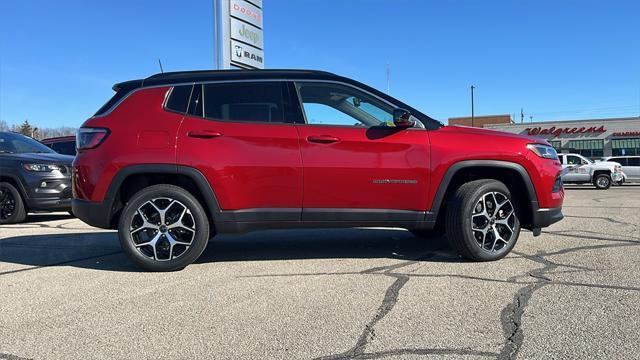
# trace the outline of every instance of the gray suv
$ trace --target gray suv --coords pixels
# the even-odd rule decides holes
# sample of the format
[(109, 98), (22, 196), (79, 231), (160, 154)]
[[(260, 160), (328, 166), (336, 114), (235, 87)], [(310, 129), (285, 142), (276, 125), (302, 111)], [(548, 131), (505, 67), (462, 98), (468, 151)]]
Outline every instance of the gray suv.
[(640, 182), (640, 155), (636, 156), (619, 156), (605, 157), (600, 160), (613, 162), (620, 163), (622, 168), (622, 171), (625, 175), (625, 181), (630, 182)]
[(50, 211), (71, 211), (71, 203), (72, 193), (70, 181), (71, 177), (71, 165), (74, 157), (59, 154), (43, 144), (31, 138), (20, 134), (8, 132), (0, 132), (0, 224), (16, 223), (25, 220), (27, 212)]

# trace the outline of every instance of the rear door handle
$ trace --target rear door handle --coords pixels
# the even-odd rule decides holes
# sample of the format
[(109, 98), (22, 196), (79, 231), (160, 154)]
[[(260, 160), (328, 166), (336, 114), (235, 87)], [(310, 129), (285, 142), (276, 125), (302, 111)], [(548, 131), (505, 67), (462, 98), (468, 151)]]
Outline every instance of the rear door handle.
[(190, 137), (208, 139), (214, 138), (221, 137), (223, 134), (219, 132), (207, 130), (194, 130), (188, 132), (188, 136)]
[(339, 138), (327, 135), (320, 135), (318, 136), (311, 136), (307, 137), (307, 141), (309, 142), (318, 143), (328, 144), (329, 143), (334, 143), (340, 141), (340, 139)]

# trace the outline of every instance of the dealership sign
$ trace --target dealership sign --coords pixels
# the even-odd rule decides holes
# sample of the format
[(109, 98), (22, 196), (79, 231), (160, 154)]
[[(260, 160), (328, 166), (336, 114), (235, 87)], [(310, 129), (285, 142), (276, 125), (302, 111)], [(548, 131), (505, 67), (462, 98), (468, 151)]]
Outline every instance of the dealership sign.
[(241, 64), (255, 68), (259, 69), (264, 68), (264, 61), (262, 52), (252, 47), (242, 43), (232, 40), (231, 42), (232, 50), (232, 54), (231, 59), (232, 63), (237, 64), (235, 63)]
[(239, 41), (244, 42), (258, 49), (262, 49), (263, 45), (262, 30), (247, 23), (241, 21), (231, 17), (230, 27), (231, 33), (231, 38)]
[(596, 127), (598, 126), (586, 127), (573, 127), (557, 128), (553, 126), (549, 128), (536, 127), (534, 128), (526, 128), (525, 131), (528, 135), (532, 136), (549, 135), (553, 137), (559, 136), (562, 134), (580, 134), (599, 133), (603, 133), (607, 131), (604, 126)]
[(264, 69), (264, 54), (263, 23), (262, 0), (214, 0), (214, 8), (216, 24), (216, 40), (217, 68), (222, 69), (240, 68), (251, 69)]

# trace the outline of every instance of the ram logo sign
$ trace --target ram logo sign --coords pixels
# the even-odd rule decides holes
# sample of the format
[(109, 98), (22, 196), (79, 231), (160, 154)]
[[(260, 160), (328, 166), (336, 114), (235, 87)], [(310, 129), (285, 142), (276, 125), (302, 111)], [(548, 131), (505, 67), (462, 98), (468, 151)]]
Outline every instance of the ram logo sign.
[(264, 64), (263, 55), (262, 51), (246, 45), (240, 43), (232, 39), (232, 46), (234, 50), (231, 58), (232, 64), (241, 64), (244, 66), (252, 68), (260, 69), (264, 68)]

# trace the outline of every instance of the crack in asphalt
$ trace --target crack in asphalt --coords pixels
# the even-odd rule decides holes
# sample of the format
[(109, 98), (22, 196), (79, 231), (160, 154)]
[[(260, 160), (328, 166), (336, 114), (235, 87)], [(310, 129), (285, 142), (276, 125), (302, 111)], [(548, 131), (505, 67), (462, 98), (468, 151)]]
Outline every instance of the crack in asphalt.
[(371, 353), (365, 353), (367, 345), (375, 339), (375, 325), (387, 315), (394, 307), (397, 303), (400, 291), (410, 279), (410, 275), (394, 273), (391, 271), (413, 265), (426, 260), (432, 259), (437, 256), (436, 251), (441, 249), (436, 249), (413, 260), (408, 260), (392, 265), (375, 267), (361, 271), (357, 274), (363, 275), (378, 274), (394, 278), (396, 280), (387, 288), (381, 304), (378, 308), (374, 316), (368, 321), (353, 347), (342, 353), (319, 357), (316, 359), (370, 359), (392, 355), (398, 352), (397, 354), (407, 353), (418, 354), (422, 352), (426, 354), (430, 351), (449, 351), (449, 353), (458, 353), (463, 350), (449, 349), (405, 349), (391, 350), (391, 352)]
[[(360, 271), (275, 274), (241, 276), (237, 278), (275, 277), (318, 276), (369, 275), (390, 277), (395, 280), (385, 291), (382, 301), (373, 315), (367, 322), (352, 347), (343, 352), (319, 357), (316, 359), (376, 359), (386, 357), (404, 355), (416, 355), (420, 356), (435, 355), (481, 356), (501, 359), (516, 359), (525, 341), (525, 332), (523, 326), (523, 319), (530, 300), (537, 291), (546, 286), (554, 285), (629, 291), (640, 291), (640, 287), (599, 284), (553, 280), (552, 275), (566, 272), (575, 272), (602, 271), (607, 269), (596, 269), (585, 266), (567, 264), (551, 260), (548, 257), (591, 250), (621, 248), (640, 245), (640, 238), (626, 235), (614, 235), (585, 230), (564, 230), (560, 231), (542, 231), (547, 234), (570, 238), (611, 242), (606, 244), (576, 246), (550, 252), (539, 251), (534, 255), (513, 251), (513, 254), (542, 266), (511, 277), (504, 280), (457, 274), (417, 274), (413, 272), (403, 272), (398, 270), (429, 260), (434, 260), (443, 254), (437, 253), (441, 248), (431, 249), (420, 257), (410, 260), (406, 260), (386, 266), (378, 266)], [(468, 348), (402, 348), (367, 353), (367, 348), (376, 338), (375, 326), (390, 313), (398, 302), (400, 293), (411, 277), (432, 278), (450, 277), (471, 280), (524, 285), (513, 294), (512, 300), (501, 309), (500, 320), (504, 340), (498, 352), (481, 351)], [(0, 273), (2, 275), (88, 260), (121, 253), (121, 250), (103, 254)], [(620, 221), (609, 217), (565, 215), (569, 218), (576, 218), (600, 220), (620, 225), (628, 225), (638, 229), (637, 225)], [(0, 360), (27, 360), (16, 355), (0, 353)], [(69, 223), (64, 223), (54, 227), (60, 229), (69, 230), (61, 227)], [(570, 270), (554, 272), (560, 268), (565, 268)], [(626, 237), (629, 239), (619, 239), (614, 237)], [(578, 235), (579, 232), (591, 235)], [(52, 228), (51, 226), (38, 226)]]
[[(553, 280), (550, 276), (561, 272), (553, 272), (559, 268), (567, 268), (571, 272), (603, 271), (585, 266), (566, 264), (548, 259), (549, 256), (560, 255), (587, 250), (636, 246), (640, 245), (640, 241), (619, 239), (603, 236), (584, 236), (569, 234), (565, 231), (546, 231), (550, 234), (574, 238), (613, 242), (612, 244), (604, 244), (572, 247), (553, 252), (540, 251), (534, 255), (513, 251), (513, 254), (542, 265), (539, 269), (529, 270), (523, 274), (510, 277), (505, 280), (458, 274), (417, 274), (413, 272), (402, 272), (394, 271), (427, 260), (434, 260), (440, 255), (435, 252), (442, 249), (436, 249), (414, 260), (409, 260), (390, 265), (374, 267), (361, 271), (275, 274), (253, 275), (243, 277), (284, 277), (309, 276), (379, 275), (393, 277), (394, 281), (386, 290), (382, 303), (364, 328), (353, 347), (341, 353), (318, 357), (317, 359), (371, 359), (404, 354), (421, 355), (470, 355), (494, 357), (498, 359), (515, 359), (524, 343), (523, 316), (530, 299), (537, 290), (549, 285), (568, 286), (630, 291), (640, 291), (640, 287), (609, 285)], [(411, 277), (434, 278), (447, 277), (483, 281), (525, 285), (515, 293), (511, 302), (502, 309), (500, 319), (503, 331), (504, 342), (499, 353), (485, 352), (467, 348), (461, 349), (399, 349), (367, 353), (366, 348), (375, 338), (375, 325), (391, 312), (398, 300), (400, 290), (407, 284)], [(523, 278), (535, 279), (535, 282), (517, 281)]]
[(31, 358), (26, 358), (18, 356), (11, 354), (4, 353), (0, 353), (0, 360), (31, 360)]
[(347, 360), (345, 359), (377, 359), (402, 355), (419, 355), (423, 356), (434, 355), (447, 355), (474, 356), (495, 357), (499, 354), (492, 352), (478, 351), (468, 348), (462, 348), (458, 349), (454, 348), (404, 348), (400, 349), (395, 349), (376, 352), (364, 353), (352, 356), (346, 355), (339, 355), (317, 358), (318, 359)]
[(542, 280), (526, 286), (517, 291), (511, 303), (504, 307), (501, 312), (501, 322), (505, 339), (503, 346), (498, 356), (498, 359), (515, 359), (524, 341), (524, 332), (522, 328), (522, 317), (530, 299), (534, 292), (546, 285), (550, 284), (553, 280), (543, 275), (559, 266), (558, 265), (545, 259), (539, 252), (535, 257), (528, 254), (513, 252), (527, 259), (545, 265), (541, 268), (527, 273), (532, 277)]
[[(501, 312), (501, 320), (505, 341), (498, 357), (499, 360), (516, 358), (524, 342), (524, 331), (522, 327), (522, 317), (529, 302), (534, 293), (545, 286), (551, 285), (577, 286), (590, 288), (611, 289), (631, 291), (640, 291), (640, 287), (632, 287), (601, 284), (596, 284), (556, 281), (546, 275), (552, 275), (552, 271), (559, 267), (577, 268), (574, 266), (570, 266), (549, 260), (545, 257), (571, 253), (585, 250), (634, 246), (640, 245), (639, 241), (623, 240), (602, 237), (587, 237), (547, 231), (546, 233), (562, 236), (584, 238), (603, 241), (624, 242), (624, 244), (609, 244), (573, 247), (554, 252), (539, 251), (535, 256), (515, 251), (511, 252), (544, 266), (527, 274), (539, 281), (528, 285), (518, 290), (514, 296), (512, 302), (506, 305)], [(593, 269), (586, 268), (575, 272), (593, 271)], [(515, 276), (507, 280), (515, 280), (519, 276)]]
[(616, 224), (628, 225), (636, 227), (635, 226), (635, 224), (630, 223), (617, 220), (614, 219), (610, 217), (592, 216), (581, 216), (569, 215), (565, 215), (566, 218), (590, 219), (600, 219)]

